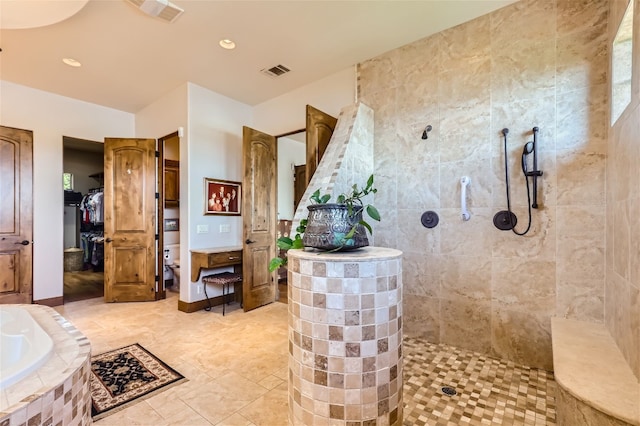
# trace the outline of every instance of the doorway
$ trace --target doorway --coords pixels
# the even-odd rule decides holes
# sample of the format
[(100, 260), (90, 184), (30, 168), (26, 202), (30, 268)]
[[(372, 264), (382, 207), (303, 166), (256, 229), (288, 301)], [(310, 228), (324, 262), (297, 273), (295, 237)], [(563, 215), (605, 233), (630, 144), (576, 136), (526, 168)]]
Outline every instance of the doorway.
[(99, 142), (63, 136), (64, 218), (64, 260), (63, 299), (64, 303), (100, 297), (104, 297), (104, 216), (103, 211), (104, 167), (104, 144)]
[[(306, 130), (302, 129), (287, 134), (276, 136), (277, 140), (278, 205), (278, 209), (277, 238), (284, 236), (290, 237), (291, 225), (298, 204), (307, 185), (304, 175), (306, 168)], [(278, 290), (278, 300), (287, 304), (287, 267), (282, 267), (277, 270)], [(279, 258), (286, 254), (277, 248)]]

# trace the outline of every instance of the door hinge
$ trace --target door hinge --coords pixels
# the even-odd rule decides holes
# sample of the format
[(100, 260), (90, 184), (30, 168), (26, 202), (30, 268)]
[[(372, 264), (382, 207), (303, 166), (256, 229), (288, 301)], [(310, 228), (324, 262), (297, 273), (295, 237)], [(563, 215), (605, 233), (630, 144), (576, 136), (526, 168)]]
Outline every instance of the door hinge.
[(155, 194), (155, 199), (159, 199), (159, 194), (157, 191)]
[(155, 151), (155, 157), (158, 158), (160, 157), (160, 153), (159, 151)]
[(159, 239), (159, 234), (155, 234), (155, 240), (158, 241)]
[(155, 279), (156, 283), (159, 282), (160, 278), (160, 277), (159, 275), (155, 275)]

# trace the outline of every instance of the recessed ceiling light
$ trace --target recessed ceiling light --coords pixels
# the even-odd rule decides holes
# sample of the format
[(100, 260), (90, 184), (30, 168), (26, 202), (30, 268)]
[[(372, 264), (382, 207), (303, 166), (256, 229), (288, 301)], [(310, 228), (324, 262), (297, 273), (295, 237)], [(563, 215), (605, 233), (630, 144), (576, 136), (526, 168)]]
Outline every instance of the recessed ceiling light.
[(82, 64), (78, 61), (74, 59), (70, 58), (63, 58), (62, 62), (63, 61), (66, 64), (72, 67), (81, 67)]
[(234, 49), (236, 46), (235, 42), (231, 41), (233, 40), (225, 39), (221, 39), (223, 40), (220, 40), (219, 44), (222, 48), (232, 50), (230, 49)]

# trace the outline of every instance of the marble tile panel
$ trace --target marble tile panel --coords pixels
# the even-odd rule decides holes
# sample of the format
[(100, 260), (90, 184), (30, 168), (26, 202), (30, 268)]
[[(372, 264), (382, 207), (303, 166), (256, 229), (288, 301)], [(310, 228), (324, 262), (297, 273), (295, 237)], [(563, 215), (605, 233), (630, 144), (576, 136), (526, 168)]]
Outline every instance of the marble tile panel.
[(404, 287), (403, 291), (405, 296), (411, 296), (415, 295), (433, 297), (440, 297), (440, 279), (439, 275), (441, 269), (440, 256), (436, 255), (428, 255), (411, 251), (405, 251), (403, 257), (403, 281)]
[(492, 51), (491, 62), (491, 81), (490, 86), (492, 102), (501, 104), (520, 99), (543, 98), (554, 96), (556, 83), (555, 71), (555, 39), (544, 40), (532, 39), (532, 40)]
[(557, 122), (556, 147), (558, 151), (572, 150), (586, 152), (605, 153), (607, 140), (607, 83), (582, 87), (570, 86), (571, 90), (558, 95), (557, 104)]
[(398, 70), (396, 57), (398, 52), (392, 51), (360, 63), (359, 66), (359, 73), (358, 77), (360, 81), (361, 95), (360, 101), (364, 102), (371, 107), (374, 111), (378, 111), (377, 105), (368, 102), (363, 96), (370, 90), (384, 90), (397, 87), (397, 78)]
[(465, 348), (483, 353), (489, 353), (491, 349), (491, 301), (486, 301), (472, 300), (464, 298), (458, 299), (451, 300), (447, 299), (442, 299), (440, 303), (440, 341), (446, 344)]
[(490, 124), (490, 106), (491, 102), (490, 81), (490, 63), (488, 59), (476, 64), (464, 73), (456, 71), (448, 71), (440, 74), (439, 95), (439, 113), (440, 119), (439, 128), (440, 134), (446, 134), (464, 129), (472, 130), (482, 128), (488, 128)]
[(399, 175), (398, 180), (397, 205), (404, 209), (434, 210), (440, 207), (440, 170), (437, 163), (419, 163), (417, 164), (413, 161), (406, 161), (403, 169), (405, 173)]
[[(439, 79), (438, 74), (425, 74), (423, 75), (407, 75), (407, 81), (396, 89), (396, 111), (397, 115), (395, 118), (399, 124), (413, 124), (422, 125), (422, 129), (429, 123), (433, 125), (437, 124), (438, 114)], [(421, 140), (422, 131), (416, 133), (417, 139)], [(431, 138), (431, 131), (429, 135)]]
[(473, 64), (488, 59), (490, 52), (490, 17), (487, 14), (461, 25), (445, 30), (437, 34), (440, 50), (439, 66), (441, 72), (452, 70), (466, 69)]
[(561, 94), (573, 90), (577, 87), (603, 84), (607, 82), (608, 58), (607, 34), (600, 27), (586, 27), (581, 31), (558, 37), (556, 51), (557, 94)]
[(605, 155), (600, 153), (584, 152), (569, 150), (559, 150), (556, 155), (557, 169), (557, 181), (558, 205), (599, 205), (604, 206), (605, 178)]
[(556, 9), (555, 0), (522, 0), (501, 8), (490, 14), (491, 26), (491, 49), (492, 53), (511, 45), (525, 43), (531, 40), (543, 40), (555, 37), (555, 19)]
[(441, 297), (444, 299), (461, 301), (465, 300), (472, 301), (491, 301), (491, 257), (479, 255), (473, 256), (464, 256), (444, 255), (437, 258), (439, 264)]
[(439, 343), (440, 329), (440, 299), (421, 296), (405, 296), (403, 321), (404, 333), (407, 336), (420, 337), (434, 343)]
[(360, 101), (368, 106), (375, 111), (374, 126), (376, 132), (387, 130), (391, 130), (395, 128), (395, 117), (397, 117), (396, 102), (395, 103), (397, 88), (383, 88), (373, 85), (366, 85), (367, 90), (363, 89), (360, 95)]
[(394, 56), (395, 64), (399, 71), (398, 76), (398, 80), (400, 85), (409, 83), (416, 80), (420, 81), (424, 78), (429, 78), (431, 74), (436, 74), (438, 70), (438, 65), (440, 62), (440, 38), (436, 35), (432, 35), (415, 41), (396, 49), (396, 55)]
[(440, 161), (448, 163), (452, 162), (469, 160), (490, 159), (491, 155), (491, 145), (492, 141), (488, 128), (484, 130), (476, 128), (465, 127), (453, 130), (439, 136), (440, 140), (439, 144), (440, 156)]
[(467, 221), (462, 221), (460, 208), (439, 209), (440, 221), (438, 227), (433, 229), (440, 229), (441, 236), (440, 249), (441, 254), (453, 255), (472, 256), (478, 253), (487, 253), (487, 256), (491, 251), (491, 239), (486, 237), (492, 232), (492, 218), (494, 214), (489, 208), (474, 208), (470, 209), (471, 218)]
[(601, 32), (606, 33), (607, 18), (608, 14), (609, 2), (605, 0), (559, 0), (557, 3), (557, 34), (561, 36), (585, 29), (586, 28), (601, 27)]
[(565, 238), (560, 237), (558, 242), (557, 253), (558, 280), (603, 279), (605, 270), (604, 251), (604, 241), (593, 237), (581, 238), (577, 237)]
[(556, 316), (583, 321), (600, 323), (604, 322), (604, 278), (574, 278), (567, 274), (559, 274), (557, 285)]
[[(629, 267), (630, 263), (631, 233), (630, 220), (627, 201), (619, 201), (614, 203), (613, 232), (613, 248), (614, 260), (613, 267), (615, 272), (626, 280), (630, 279), (630, 271)], [(632, 212), (633, 216), (637, 218), (637, 212)]]
[(550, 318), (548, 314), (542, 314), (538, 315), (529, 313), (502, 309), (494, 306), (492, 314), (492, 352), (494, 356), (510, 360), (518, 364), (522, 364), (551, 371), (553, 370), (553, 364), (551, 342)]
[(637, 190), (638, 184), (637, 180), (631, 177), (638, 169), (638, 144), (636, 138), (638, 133), (633, 133), (640, 130), (640, 126), (635, 126), (634, 120), (628, 119), (623, 122), (618, 131), (613, 132), (612, 144), (610, 145), (609, 154), (611, 161), (610, 169), (607, 178), (610, 179), (609, 186), (613, 201), (622, 201), (633, 195)]
[(555, 314), (556, 300), (556, 264), (552, 261), (544, 261), (522, 258), (494, 258), (492, 266), (492, 298), (494, 307), (506, 310), (521, 311), (532, 314)]

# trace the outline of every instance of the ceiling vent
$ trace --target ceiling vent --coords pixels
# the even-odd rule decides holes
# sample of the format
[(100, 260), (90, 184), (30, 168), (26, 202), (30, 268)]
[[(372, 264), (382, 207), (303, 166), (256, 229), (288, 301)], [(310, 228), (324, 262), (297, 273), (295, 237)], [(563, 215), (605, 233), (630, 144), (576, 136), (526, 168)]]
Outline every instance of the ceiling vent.
[(170, 23), (173, 22), (185, 11), (167, 0), (126, 0), (148, 15), (155, 17)]
[(267, 68), (261, 70), (260, 72), (270, 77), (275, 78), (280, 76), (286, 73), (290, 72), (290, 69), (283, 65), (277, 65), (275, 66), (267, 69)]

